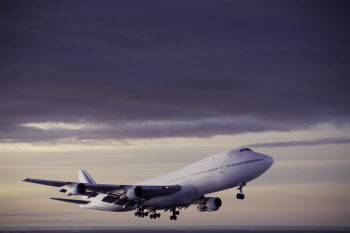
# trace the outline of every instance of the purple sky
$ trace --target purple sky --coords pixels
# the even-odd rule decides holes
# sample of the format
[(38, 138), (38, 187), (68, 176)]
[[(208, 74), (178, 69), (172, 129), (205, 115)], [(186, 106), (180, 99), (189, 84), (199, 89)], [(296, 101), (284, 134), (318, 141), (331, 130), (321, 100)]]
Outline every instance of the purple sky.
[[(349, 3), (345, 1), (218, 1), (106, 1), (102, 3), (94, 1), (4, 1), (0, 16), (1, 37), (0, 90), (0, 140), (27, 141), (44, 141), (70, 137), (94, 139), (149, 138), (180, 136), (204, 137), (222, 134), (232, 134), (273, 130), (286, 131), (308, 127), (327, 122), (341, 126), (349, 121), (350, 112), (348, 105), (350, 97), (348, 73), (349, 69)], [(71, 131), (65, 130), (46, 132), (37, 128), (23, 127), (22, 124), (32, 122), (57, 122), (103, 124), (109, 127)]]

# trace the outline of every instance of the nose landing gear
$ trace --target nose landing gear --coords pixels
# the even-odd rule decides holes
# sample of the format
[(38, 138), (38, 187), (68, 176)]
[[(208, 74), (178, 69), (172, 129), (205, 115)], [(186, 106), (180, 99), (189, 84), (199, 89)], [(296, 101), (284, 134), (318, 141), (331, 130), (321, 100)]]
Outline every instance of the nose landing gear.
[(243, 182), (240, 184), (239, 183), (239, 188), (236, 188), (240, 191), (236, 196), (236, 198), (240, 200), (242, 200), (246, 197), (245, 196), (243, 193), (243, 189), (242, 191), (243, 187), (247, 184)]

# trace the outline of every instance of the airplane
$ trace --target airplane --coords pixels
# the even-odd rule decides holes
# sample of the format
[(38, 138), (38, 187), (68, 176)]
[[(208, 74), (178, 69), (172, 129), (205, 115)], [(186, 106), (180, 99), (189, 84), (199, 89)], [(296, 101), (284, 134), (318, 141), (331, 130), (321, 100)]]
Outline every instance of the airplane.
[(136, 210), (135, 216), (143, 218), (149, 215), (151, 219), (158, 219), (161, 215), (157, 211), (171, 212), (170, 220), (177, 220), (177, 216), (180, 214), (179, 210), (183, 210), (192, 205), (197, 206), (197, 210), (201, 212), (207, 211), (210, 212), (217, 211), (223, 203), (219, 197), (205, 197), (206, 194), (212, 193), (236, 187), (239, 191), (235, 198), (240, 200), (244, 200), (243, 188), (247, 183), (255, 179), (264, 173), (271, 167), (274, 162), (273, 158), (267, 155), (255, 152), (248, 148), (244, 147), (227, 151), (213, 155), (191, 164), (179, 170), (148, 179), (132, 185), (97, 184), (85, 169), (78, 171), (79, 182), (72, 182), (48, 180), (26, 178), (21, 181), (50, 186), (61, 187), (60, 192), (66, 193), (66, 196), (82, 196), (82, 200), (58, 198), (51, 197), (50, 199), (65, 202), (78, 204), (82, 208), (116, 212), (123, 212)]

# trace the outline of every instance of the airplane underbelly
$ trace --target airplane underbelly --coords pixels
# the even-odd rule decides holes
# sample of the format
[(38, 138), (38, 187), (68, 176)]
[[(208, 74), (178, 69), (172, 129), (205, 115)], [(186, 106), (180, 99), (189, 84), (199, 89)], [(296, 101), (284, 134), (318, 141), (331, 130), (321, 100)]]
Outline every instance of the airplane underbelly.
[(183, 186), (181, 190), (181, 191), (178, 192), (173, 194), (161, 197), (150, 199), (152, 200), (147, 201), (144, 203), (146, 206), (150, 206), (163, 207), (172, 205), (185, 202), (196, 198), (199, 197), (199, 193), (197, 187), (190, 185), (186, 186)]

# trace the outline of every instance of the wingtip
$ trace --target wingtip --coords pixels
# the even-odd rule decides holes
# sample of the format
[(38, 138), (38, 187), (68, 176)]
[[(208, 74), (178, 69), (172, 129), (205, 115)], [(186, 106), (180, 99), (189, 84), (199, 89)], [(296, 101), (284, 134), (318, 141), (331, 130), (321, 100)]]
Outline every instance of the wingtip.
[(24, 178), (26, 179), (19, 180), (16, 182), (25, 182), (29, 179), (28, 178)]

